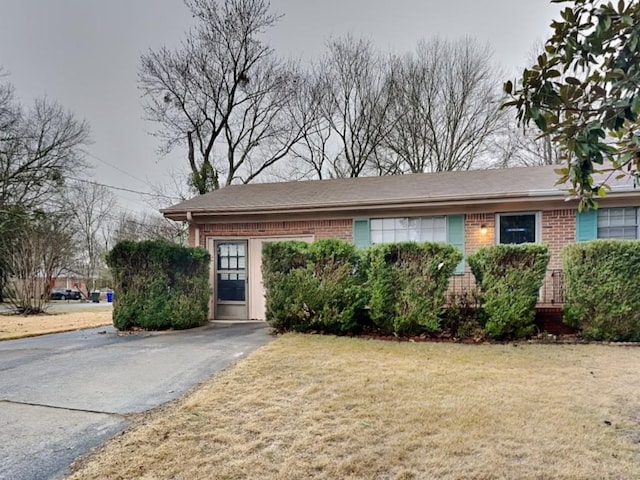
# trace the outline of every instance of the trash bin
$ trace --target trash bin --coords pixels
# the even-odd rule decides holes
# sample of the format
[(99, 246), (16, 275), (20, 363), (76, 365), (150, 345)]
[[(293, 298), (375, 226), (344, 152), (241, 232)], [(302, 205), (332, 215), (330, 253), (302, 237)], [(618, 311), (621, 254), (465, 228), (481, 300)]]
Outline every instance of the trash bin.
[(98, 291), (93, 291), (91, 294), (91, 298), (93, 303), (99, 303), (100, 299), (100, 292)]
[(111, 303), (113, 300), (113, 292), (106, 292), (106, 299), (108, 303)]

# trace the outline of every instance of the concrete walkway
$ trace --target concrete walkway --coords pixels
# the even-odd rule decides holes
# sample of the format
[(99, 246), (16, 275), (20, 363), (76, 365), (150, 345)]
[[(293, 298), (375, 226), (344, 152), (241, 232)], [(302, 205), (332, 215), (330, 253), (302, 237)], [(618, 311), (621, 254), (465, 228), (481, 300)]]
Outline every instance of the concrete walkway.
[(0, 479), (22, 480), (62, 478), (73, 460), (128, 426), (127, 414), (144, 411), (161, 405), (180, 396), (189, 389), (270, 340), (269, 329), (265, 323), (245, 323), (241, 324), (211, 325), (189, 331), (125, 334), (119, 334), (112, 326), (17, 340), (0, 342)]

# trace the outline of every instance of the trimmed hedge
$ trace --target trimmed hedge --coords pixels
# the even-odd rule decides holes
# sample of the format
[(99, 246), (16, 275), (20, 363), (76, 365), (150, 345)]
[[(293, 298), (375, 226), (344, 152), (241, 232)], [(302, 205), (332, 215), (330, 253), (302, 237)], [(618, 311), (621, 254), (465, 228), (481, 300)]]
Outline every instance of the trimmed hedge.
[(117, 243), (107, 256), (107, 263), (114, 278), (114, 288), (117, 293), (114, 298), (113, 315), (114, 326), (120, 330), (128, 330), (137, 327), (148, 330), (179, 329), (192, 328), (203, 324), (207, 321), (210, 291), (209, 282), (210, 254), (202, 248), (188, 248), (162, 241), (129, 242), (125, 241)]
[(597, 240), (567, 246), (562, 250), (565, 280), (565, 323), (579, 331), (584, 338), (596, 340), (625, 341), (640, 341), (640, 242), (631, 240)]
[(468, 262), (477, 282), (481, 287), (484, 312), (487, 318), (485, 329), (490, 336), (497, 339), (516, 338), (526, 337), (533, 333), (535, 317), (535, 307), (539, 290), (542, 285), (549, 259), (548, 246), (539, 244), (520, 244), (516, 245), (496, 245), (481, 248), (468, 258)]
[(370, 316), (375, 326), (384, 334), (411, 335), (437, 332), (440, 327), (440, 319), (445, 303), (445, 293), (448, 287), (449, 279), (462, 259), (462, 253), (450, 244), (402, 242), (398, 243), (374, 245), (368, 249), (370, 301)]
[(311, 244), (296, 241), (270, 242), (263, 243), (263, 279), (266, 291), (266, 319), (271, 326), (280, 331), (296, 330), (301, 332), (314, 331), (341, 334), (353, 332), (361, 325), (361, 316), (367, 299), (365, 291), (361, 266), (361, 256), (358, 248), (346, 241), (334, 239), (317, 240)]

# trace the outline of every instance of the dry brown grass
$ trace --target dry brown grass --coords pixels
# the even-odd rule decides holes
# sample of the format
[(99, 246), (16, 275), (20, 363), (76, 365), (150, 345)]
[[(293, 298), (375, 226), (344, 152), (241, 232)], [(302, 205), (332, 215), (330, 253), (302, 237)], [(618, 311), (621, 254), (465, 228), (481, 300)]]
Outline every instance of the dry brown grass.
[(82, 309), (50, 310), (47, 314), (32, 316), (25, 316), (6, 314), (0, 314), (0, 340), (4, 340), (35, 336), (45, 334), (70, 331), (107, 325), (112, 324), (112, 308), (108, 306)]
[(471, 479), (547, 479), (640, 478), (640, 385), (639, 379), (640, 349), (597, 345), (470, 345), (393, 343), (317, 336), (285, 335), (230, 368), (181, 401), (144, 417), (134, 428), (111, 441), (83, 463), (72, 479)]

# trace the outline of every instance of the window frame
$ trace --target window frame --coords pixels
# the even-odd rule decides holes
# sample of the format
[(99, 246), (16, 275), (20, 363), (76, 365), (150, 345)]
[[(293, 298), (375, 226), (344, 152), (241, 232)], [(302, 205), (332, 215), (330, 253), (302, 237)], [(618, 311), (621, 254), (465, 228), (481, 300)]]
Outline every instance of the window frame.
[[(404, 216), (382, 217), (371, 217), (369, 220), (369, 227), (370, 245), (378, 244), (391, 243), (393, 242), (383, 240), (378, 242), (374, 242), (374, 231), (373, 226), (374, 222), (378, 220), (382, 221), (386, 220), (389, 221), (406, 220), (408, 225), (411, 219), (420, 219), (420, 232), (425, 231), (422, 227), (422, 219), (440, 219), (443, 223), (443, 239), (436, 242), (447, 244), (448, 242), (448, 228), (447, 215), (416, 215), (414, 216)], [(394, 231), (394, 242), (410, 241), (421, 242), (430, 242), (436, 240), (412, 240), (408, 238), (405, 240), (395, 240), (395, 233), (398, 229), (395, 226), (393, 230), (381, 230), (375, 229), (376, 232)], [(407, 226), (407, 232), (410, 230)], [(432, 231), (436, 231), (436, 229), (432, 229)]]
[(535, 219), (535, 239), (533, 243), (542, 243), (542, 211), (525, 211), (521, 212), (503, 212), (495, 214), (495, 245), (506, 244), (501, 242), (500, 235), (501, 228), (500, 227), (500, 221), (502, 217), (508, 217), (528, 215), (533, 215)]
[[(640, 239), (640, 207), (634, 206), (622, 206), (618, 207), (607, 207), (598, 209), (596, 213), (596, 239), (611, 240), (636, 240)], [(635, 225), (621, 225), (611, 226), (609, 220), (609, 225), (601, 226), (601, 221), (600, 214), (606, 210), (610, 221), (610, 210), (623, 210), (627, 209), (633, 209), (635, 212)], [(628, 228), (630, 227), (635, 227), (635, 238), (631, 239), (607, 236), (608, 237), (600, 237), (600, 230), (603, 229)]]

